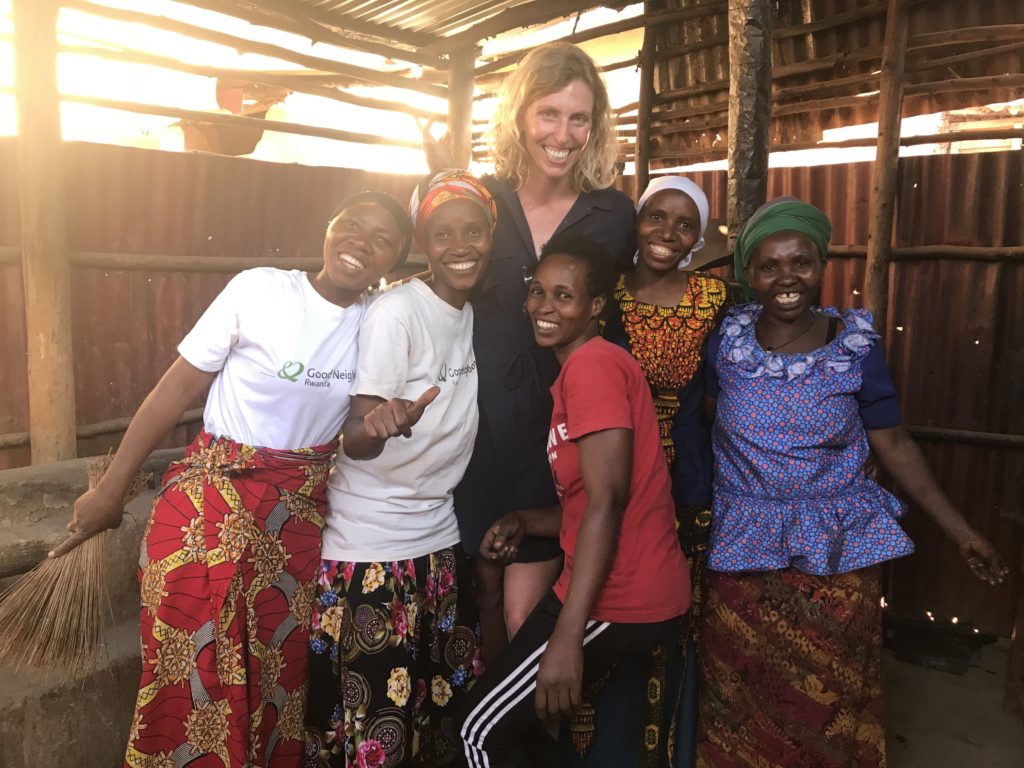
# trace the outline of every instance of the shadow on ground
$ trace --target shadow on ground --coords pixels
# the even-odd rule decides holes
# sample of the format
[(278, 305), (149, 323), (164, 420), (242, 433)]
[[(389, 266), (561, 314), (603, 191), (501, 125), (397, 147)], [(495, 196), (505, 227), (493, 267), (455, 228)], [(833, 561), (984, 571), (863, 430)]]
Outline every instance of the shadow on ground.
[(887, 740), (890, 768), (1022, 768), (1024, 764), (1024, 723), (1015, 712), (1003, 708), (1009, 649), (1009, 640), (980, 648), (973, 656), (967, 672), (961, 676), (898, 661), (889, 650), (884, 653)]

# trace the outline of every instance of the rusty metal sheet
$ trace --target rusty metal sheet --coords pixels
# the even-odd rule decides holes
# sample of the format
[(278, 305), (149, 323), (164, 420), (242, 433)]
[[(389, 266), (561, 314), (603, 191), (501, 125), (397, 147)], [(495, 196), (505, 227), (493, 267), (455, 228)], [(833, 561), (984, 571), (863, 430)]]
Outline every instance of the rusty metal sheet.
[[(208, 256), (271, 255), (308, 256), (320, 253), (322, 226), (337, 201), (346, 193), (371, 187), (405, 197), (414, 181), (408, 177), (270, 163), (200, 154), (177, 154), (73, 143), (68, 146), (68, 229), (72, 249)], [(940, 260), (893, 262), (887, 352), (908, 423), (1021, 434), (1024, 430), (1021, 378), (1024, 368), (1024, 263)], [(227, 275), (73, 271), (74, 350), (79, 424), (130, 415), (175, 355), (175, 345), (227, 279)], [(895, 244), (1022, 245), (1024, 238), (1024, 152), (902, 159), (896, 217)], [(1006, 586), (993, 591), (974, 582), (954, 550), (920, 512), (911, 511), (905, 524), (918, 545), (918, 554), (893, 565), (890, 600), (894, 609), (974, 619), (983, 630), (1008, 634), (1021, 584), (1017, 569)], [(927, 441), (922, 446), (950, 498), (978, 528), (995, 540), (1010, 563), (1020, 563), (1021, 533), (1010, 518), (1022, 514), (1024, 451)], [(832, 216), (835, 244), (866, 244), (871, 163), (770, 170), (769, 195), (793, 194), (816, 204)], [(0, 331), (7, 364), (0, 372), (0, 432), (27, 430), (27, 388), (20, 269), (0, 266), (0, 296), (8, 310)], [(827, 268), (823, 302), (840, 306), (860, 306), (864, 260), (833, 257)], [(17, 245), (17, 217), (12, 174), (0, 174), (0, 246)], [(712, 217), (723, 219), (727, 208), (724, 171), (690, 174), (708, 193)], [(0, 468), (28, 463), (27, 449), (0, 450)], [(82, 452), (98, 453), (117, 441), (116, 435), (80, 442)], [(0, 167), (12, 167), (13, 141), (0, 139)], [(165, 444), (184, 444), (190, 433), (179, 428)], [(621, 179), (619, 187), (632, 194), (633, 179)]]
[[(170, 153), (70, 142), (67, 149), (67, 225), (70, 250), (200, 256), (254, 256), (317, 257), (322, 251), (322, 239), (328, 216), (345, 195), (368, 188), (392, 193), (404, 203), (415, 180), (406, 176), (263, 162), (197, 153)], [(176, 345), (230, 277), (230, 273), (182, 274), (158, 272), (76, 269), (72, 270), (72, 317), (77, 423), (88, 424), (131, 415), (176, 356)], [(7, 363), (0, 372), (0, 434), (27, 431), (26, 345), (20, 269), (16, 265), (0, 267), (0, 294), (10, 319), (0, 327)], [(0, 174), (0, 246), (18, 245), (18, 218), (13, 174)], [(28, 449), (0, 449), (0, 469), (29, 463)], [(99, 453), (117, 442), (119, 434), (81, 441), (80, 452)], [(13, 167), (14, 139), (0, 140), (0, 167)], [(186, 432), (179, 429), (165, 444), (182, 445)]]
[[(656, 76), (656, 92), (680, 91), (685, 95), (657, 111), (679, 110), (723, 103), (727, 98), (726, 88), (710, 92), (702, 87), (728, 79), (728, 45), (726, 41), (725, 14), (708, 13), (705, 17), (660, 27), (659, 48), (666, 51), (684, 44), (708, 44), (698, 50), (660, 62)], [(883, 45), (885, 12), (855, 20), (838, 27), (814, 32), (812, 44), (806, 34), (776, 38), (773, 43), (773, 66), (777, 70), (788, 65), (824, 60)], [(1017, 0), (991, 0), (983, 3), (952, 0), (912, 3), (909, 27), (910, 36), (978, 26), (1024, 23), (1024, 6)], [(770, 139), (777, 144), (819, 140), (824, 130), (877, 121), (877, 99), (867, 98), (855, 106), (783, 115), (777, 114), (779, 103), (774, 103)], [(726, 132), (725, 112), (701, 113), (697, 108), (695, 114), (668, 121), (675, 133), (655, 138), (655, 152), (675, 155), (722, 147)], [(907, 84), (939, 80), (1024, 73), (1024, 51), (1018, 48), (989, 59), (976, 59), (907, 73)], [(903, 104), (903, 116), (919, 115), (1021, 98), (1020, 90), (1003, 87), (977, 91), (962, 91), (908, 95)], [(827, 85), (833, 80), (868, 74), (880, 68), (879, 58), (841, 63), (776, 81), (776, 87)], [(871, 5), (860, 0), (814, 0), (813, 19), (819, 21)], [(978, 44), (952, 44), (909, 54), (908, 67), (978, 48)], [(786, 105), (832, 96), (852, 96), (873, 90), (867, 83), (825, 93), (812, 89)], [(802, 24), (801, 3), (780, 3), (775, 29)], [(691, 0), (668, 0), (668, 7), (693, 7)], [(653, 168), (679, 165), (668, 159), (651, 161)], [(691, 97), (684, 94), (690, 87), (696, 91)], [(991, 46), (1006, 45), (1007, 40)]]

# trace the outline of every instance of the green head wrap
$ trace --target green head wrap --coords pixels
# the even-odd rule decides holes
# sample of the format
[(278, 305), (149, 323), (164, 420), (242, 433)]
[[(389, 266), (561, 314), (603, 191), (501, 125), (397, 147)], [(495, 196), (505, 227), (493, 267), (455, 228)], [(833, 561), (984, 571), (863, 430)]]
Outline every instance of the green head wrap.
[(814, 206), (792, 197), (781, 197), (762, 205), (740, 229), (734, 248), (734, 264), (735, 276), (743, 292), (749, 297), (751, 293), (745, 271), (755, 251), (767, 237), (782, 231), (796, 231), (808, 237), (817, 247), (820, 258), (824, 261), (828, 251), (828, 245), (831, 235), (831, 222), (823, 212)]

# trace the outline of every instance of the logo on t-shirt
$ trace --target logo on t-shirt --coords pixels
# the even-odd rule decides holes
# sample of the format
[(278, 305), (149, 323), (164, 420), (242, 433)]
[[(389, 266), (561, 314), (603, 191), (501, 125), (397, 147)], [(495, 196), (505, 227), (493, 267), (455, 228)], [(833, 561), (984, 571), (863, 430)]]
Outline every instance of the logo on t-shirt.
[(277, 373), (278, 378), (286, 379), (292, 382), (297, 382), (298, 377), (302, 374), (305, 369), (305, 365), (301, 362), (295, 361), (287, 361), (282, 366)]
[(355, 370), (323, 370), (312, 367), (307, 368), (304, 363), (296, 361), (286, 361), (277, 372), (277, 377), (297, 384), (301, 375), (305, 373), (303, 380), (304, 386), (318, 388), (330, 388), (332, 381), (352, 382), (355, 377)]
[(455, 379), (475, 372), (477, 365), (475, 360), (459, 367), (452, 367), (446, 362), (442, 362), (437, 379), (438, 383), (445, 383), (449, 378)]
[(549, 436), (547, 442), (547, 452), (549, 463), (554, 462), (557, 458), (557, 446), (569, 440), (567, 428), (565, 422), (553, 426), (549, 430)]

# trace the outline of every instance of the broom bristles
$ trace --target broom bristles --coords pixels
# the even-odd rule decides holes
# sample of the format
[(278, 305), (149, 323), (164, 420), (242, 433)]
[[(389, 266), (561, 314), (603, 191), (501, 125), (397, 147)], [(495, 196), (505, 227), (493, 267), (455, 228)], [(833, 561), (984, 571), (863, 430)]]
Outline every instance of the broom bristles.
[[(75, 677), (90, 671), (95, 663), (102, 633), (112, 619), (105, 574), (105, 549), (110, 532), (106, 531), (90, 538), (63, 556), (45, 560), (18, 580), (15, 585), (0, 596), (0, 663), (39, 668), (59, 668)], [(112, 454), (108, 454), (87, 464), (89, 487), (94, 488), (112, 461)], [(150, 475), (140, 472), (135, 475), (124, 498), (125, 505), (147, 486)]]

